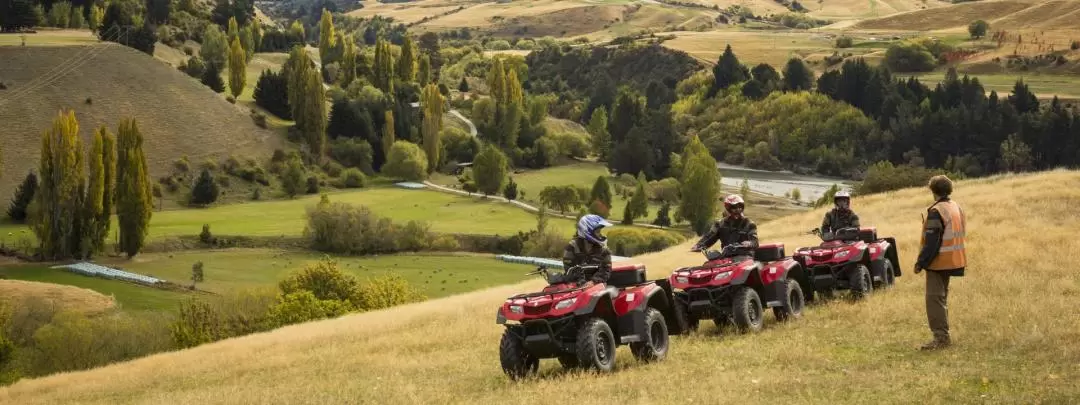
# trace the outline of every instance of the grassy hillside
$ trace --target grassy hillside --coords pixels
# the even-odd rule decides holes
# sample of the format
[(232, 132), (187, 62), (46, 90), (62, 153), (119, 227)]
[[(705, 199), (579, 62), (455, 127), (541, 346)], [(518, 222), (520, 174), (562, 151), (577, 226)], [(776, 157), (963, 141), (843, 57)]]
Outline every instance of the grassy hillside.
[[(0, 305), (13, 302), (21, 302), (32, 297), (43, 299), (63, 308), (86, 313), (97, 313), (113, 308), (116, 304), (114, 299), (91, 289), (65, 285), (42, 282), (0, 279)], [(0, 275), (8, 276), (9, 275), (4, 269), (0, 269)]]
[[(748, 336), (716, 336), (710, 324), (694, 335), (674, 339), (667, 361), (650, 365), (639, 364), (621, 347), (617, 373), (603, 376), (566, 374), (551, 360), (542, 364), (540, 378), (511, 384), (500, 372), (496, 348), (502, 328), (494, 323), (494, 309), (509, 295), (541, 286), (538, 280), (390, 309), (299, 325), (87, 371), (23, 381), (0, 391), (0, 401), (24, 404), (69, 403), (92, 404), (173, 402), (211, 404), (352, 402), (382, 404), (524, 402), (540, 397), (590, 392), (574, 400), (587, 403), (879, 403), (1066, 403), (1079, 395), (1080, 361), (1080, 318), (1071, 315), (1080, 284), (1071, 256), (1053, 253), (1080, 250), (1080, 242), (1072, 236), (1080, 221), (1072, 212), (1080, 201), (1080, 172), (1059, 171), (1021, 176), (1002, 176), (958, 183), (955, 196), (968, 213), (970, 261), (968, 276), (953, 281), (950, 303), (955, 347), (932, 354), (914, 350), (929, 337), (924, 313), (922, 276), (910, 273), (918, 239), (919, 215), (931, 201), (926, 189), (914, 189), (856, 199), (853, 204), (865, 223), (897, 237), (904, 274), (893, 289), (857, 304), (840, 301), (810, 308), (799, 322), (778, 326), (769, 315), (765, 332)], [(815, 241), (803, 232), (820, 222), (821, 209), (759, 226), (763, 240), (787, 242), (788, 251)], [(698, 256), (684, 252), (690, 242), (667, 251), (639, 257), (650, 268), (650, 278), (665, 277), (675, 266), (699, 263)], [(701, 381), (688, 390), (671, 381)]]
[(145, 137), (144, 146), (153, 177), (168, 173), (173, 161), (186, 154), (191, 162), (201, 162), (210, 157), (222, 159), (232, 154), (266, 159), (282, 141), (274, 132), (256, 127), (246, 109), (229, 103), (220, 95), (163, 62), (132, 49), (114, 44), (101, 44), (87, 46), (0, 46), (0, 78), (9, 88), (0, 92), (0, 137), (3, 141), (3, 176), (0, 180), (0, 200), (7, 201), (14, 188), (31, 169), (37, 169), (41, 135), (62, 108), (73, 108), (80, 125), (80, 132), (87, 146), (95, 128), (104, 124), (114, 133), (121, 118), (134, 117)]
[[(967, 2), (953, 5), (943, 9), (929, 9), (891, 15), (881, 18), (864, 20), (855, 25), (856, 28), (869, 29), (894, 29), (918, 31), (937, 30), (966, 25), (977, 19), (982, 19), (990, 23), (993, 28), (1021, 28), (1037, 29), (1066, 28), (1047, 23), (1062, 12), (1066, 13), (1080, 9), (1080, 3), (1073, 1), (1060, 1), (1040, 2), (1036, 0), (995, 0), (991, 1)], [(1056, 8), (1047, 6), (1053, 3), (1061, 3), (1067, 10), (1062, 10), (1058, 6), (1055, 14), (1047, 14), (1046, 11)], [(1025, 16), (1018, 19), (1009, 16)], [(999, 27), (998, 21), (1006, 22)]]
[[(76, 308), (91, 308), (99, 307), (106, 309), (117, 304), (124, 310), (170, 310), (176, 308), (176, 304), (189, 296), (188, 294), (151, 288), (121, 281), (86, 276), (59, 269), (53, 269), (46, 265), (36, 265), (0, 267), (0, 275), (12, 280), (32, 281), (36, 284), (45, 285), (60, 289), (79, 289), (81, 298), (70, 295), (62, 296), (64, 305)], [(85, 297), (86, 294), (107, 299), (111, 302), (106, 308), (101, 304), (92, 304), (90, 300), (98, 300), (98, 298)], [(0, 286), (0, 291), (5, 290)]]

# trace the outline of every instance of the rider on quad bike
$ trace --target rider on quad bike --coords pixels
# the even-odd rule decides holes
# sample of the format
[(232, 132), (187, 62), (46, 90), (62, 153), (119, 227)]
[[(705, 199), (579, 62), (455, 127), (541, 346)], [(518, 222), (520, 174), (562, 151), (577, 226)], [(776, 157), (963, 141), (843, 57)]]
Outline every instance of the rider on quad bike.
[(738, 255), (753, 255), (754, 250), (759, 246), (756, 224), (743, 214), (745, 206), (744, 200), (737, 194), (732, 194), (723, 199), (725, 210), (728, 215), (723, 219), (715, 222), (707, 233), (692, 247), (691, 251), (701, 251), (711, 246), (719, 240), (722, 246), (739, 244), (739, 247), (733, 250), (727, 250), (723, 251), (723, 257), (732, 257)]
[(836, 231), (845, 228), (860, 228), (860, 223), (859, 218), (850, 207), (850, 193), (844, 189), (836, 192), (833, 198), (835, 207), (825, 214), (820, 231), (823, 240), (832, 240)]
[(563, 262), (565, 270), (580, 265), (593, 265), (597, 267), (594, 273), (584, 275), (587, 283), (581, 287), (588, 287), (594, 284), (606, 283), (610, 277), (612, 265), (611, 253), (607, 247), (607, 238), (600, 233), (603, 228), (614, 225), (598, 215), (589, 214), (584, 216), (578, 221), (576, 234), (570, 241), (564, 251)]

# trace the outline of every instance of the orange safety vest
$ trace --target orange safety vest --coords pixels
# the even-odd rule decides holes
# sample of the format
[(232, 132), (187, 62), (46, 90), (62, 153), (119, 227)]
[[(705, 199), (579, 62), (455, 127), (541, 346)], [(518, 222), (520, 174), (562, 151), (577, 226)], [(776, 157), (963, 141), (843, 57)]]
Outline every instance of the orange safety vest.
[[(966, 267), (965, 242), (965, 216), (959, 205), (953, 201), (940, 201), (934, 206), (941, 215), (943, 222), (943, 228), (942, 242), (938, 254), (928, 266), (927, 270), (952, 270)], [(920, 241), (920, 247), (925, 246), (925, 232)], [(923, 226), (926, 230), (926, 220), (924, 219)]]

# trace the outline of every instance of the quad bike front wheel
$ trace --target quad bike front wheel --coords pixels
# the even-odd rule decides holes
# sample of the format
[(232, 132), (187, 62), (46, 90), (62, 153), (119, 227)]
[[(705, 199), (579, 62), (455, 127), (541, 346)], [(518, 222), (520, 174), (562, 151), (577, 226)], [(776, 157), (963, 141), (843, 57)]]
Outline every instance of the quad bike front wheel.
[(665, 357), (668, 350), (669, 336), (666, 321), (661, 313), (655, 308), (650, 307), (646, 309), (645, 324), (645, 329), (646, 333), (639, 342), (630, 343), (630, 348), (632, 353), (637, 359), (647, 362), (652, 362), (661, 360)]
[(610, 326), (603, 320), (599, 318), (589, 318), (580, 329), (577, 336), (577, 357), (581, 367), (603, 372), (609, 372), (613, 370), (615, 365), (615, 358), (616, 342)]
[(523, 341), (508, 328), (503, 335), (500, 344), (500, 363), (505, 374), (513, 380), (517, 380), (537, 372), (539, 367), (539, 359), (532, 355), (525, 349)]
[(872, 293), (873, 287), (871, 275), (868, 269), (864, 264), (860, 263), (849, 273), (849, 287), (853, 300), (860, 300), (864, 299)]
[(786, 279), (780, 282), (784, 283), (783, 294), (780, 298), (780, 306), (773, 308), (774, 314), (777, 320), (782, 322), (800, 318), (805, 305), (804, 296), (801, 287), (797, 281), (793, 279)]
[(763, 326), (763, 310), (761, 300), (759, 294), (753, 289), (749, 287), (741, 287), (735, 294), (733, 302), (732, 313), (735, 325), (739, 332), (743, 333), (760, 331)]

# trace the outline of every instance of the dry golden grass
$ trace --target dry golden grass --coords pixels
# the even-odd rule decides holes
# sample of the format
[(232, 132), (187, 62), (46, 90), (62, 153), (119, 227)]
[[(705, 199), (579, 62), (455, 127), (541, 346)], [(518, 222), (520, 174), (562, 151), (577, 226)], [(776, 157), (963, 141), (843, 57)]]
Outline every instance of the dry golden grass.
[(88, 289), (65, 285), (30, 281), (10, 280), (0, 280), (0, 303), (17, 303), (32, 297), (44, 299), (50, 301), (60, 309), (76, 311), (89, 314), (103, 312), (114, 307), (116, 303), (114, 299), (92, 290)]
[[(495, 309), (506, 296), (540, 287), (533, 281), (385, 310), (299, 325), (86, 371), (22, 381), (0, 391), (0, 402), (24, 404), (149, 404), (170, 403), (227, 404), (390, 404), (525, 403), (554, 397), (578, 403), (630, 404), (663, 403), (753, 404), (1071, 403), (1079, 396), (1080, 322), (1075, 306), (1080, 286), (1072, 253), (1080, 249), (1074, 231), (1080, 227), (1080, 172), (1059, 171), (1021, 176), (1003, 176), (958, 183), (955, 196), (968, 214), (969, 275), (953, 280), (950, 301), (954, 346), (942, 352), (922, 353), (914, 349), (928, 338), (923, 303), (923, 276), (910, 273), (917, 244), (921, 213), (931, 200), (923, 188), (854, 199), (854, 205), (865, 223), (898, 238), (903, 274), (894, 289), (857, 304), (839, 301), (809, 308), (802, 319), (787, 325), (776, 324), (769, 315), (764, 332), (745, 336), (716, 336), (710, 324), (694, 335), (674, 338), (667, 360), (649, 366), (632, 360), (626, 348), (619, 348), (618, 371), (609, 375), (564, 373), (553, 360), (542, 361), (540, 377), (517, 383), (507, 381), (499, 368), (497, 347), (502, 328), (494, 323)], [(786, 241), (788, 251), (815, 240), (802, 232), (819, 224), (822, 209), (759, 226), (764, 241)], [(649, 266), (651, 279), (665, 276), (676, 266), (699, 263), (698, 255), (685, 252), (690, 243), (638, 258)]]
[(881, 18), (865, 20), (855, 25), (856, 28), (877, 30), (888, 29), (920, 31), (933, 30), (938, 30), (961, 26), (965, 27), (973, 21), (981, 18), (991, 23), (992, 29), (998, 28), (993, 21), (1021, 11), (1036, 4), (1035, 1), (1007, 0), (985, 1), (961, 3), (943, 8), (937, 8), (897, 14)]
[(950, 1), (928, 0), (924, 2), (919, 0), (830, 0), (818, 1), (810, 0), (803, 4), (813, 16), (828, 19), (843, 19), (881, 17), (897, 13), (929, 9), (951, 5)]
[(3, 176), (0, 180), (0, 196), (8, 196), (30, 169), (37, 169), (41, 134), (49, 127), (60, 109), (70, 108), (75, 110), (85, 144), (89, 147), (92, 131), (102, 124), (114, 132), (121, 118), (134, 117), (145, 137), (145, 150), (153, 177), (166, 174), (175, 160), (186, 154), (193, 164), (211, 157), (222, 159), (232, 154), (266, 159), (272, 150), (284, 141), (273, 132), (257, 127), (242, 106), (230, 104), (223, 97), (168, 64), (133, 49), (113, 44), (82, 47), (0, 47), (0, 76), (9, 89), (0, 91), (0, 137), (3, 141)]
[(587, 2), (577, 1), (537, 0), (523, 0), (501, 4), (493, 2), (480, 4), (469, 7), (462, 11), (432, 20), (418, 26), (421, 29), (442, 29), (466, 27), (488, 27), (498, 22), (499, 17), (506, 19), (517, 17), (535, 16), (566, 9), (589, 6)]
[[(806, 56), (811, 54), (827, 52), (831, 54), (833, 45), (832, 41), (822, 36), (816, 36), (803, 32), (750, 31), (732, 30), (718, 30), (706, 32), (675, 32), (676, 38), (665, 42), (663, 46), (683, 51), (707, 63), (715, 63), (723, 52), (727, 44), (731, 45), (733, 51), (743, 64), (768, 63), (779, 69), (793, 56)], [(658, 33), (657, 35), (665, 35), (668, 33)]]
[(451, 4), (456, 2), (441, 0), (428, 0), (423, 1), (404, 3), (382, 3), (374, 1), (370, 1), (364, 2), (364, 8), (352, 11), (348, 13), (349, 16), (356, 17), (369, 18), (375, 15), (394, 18), (396, 22), (406, 23), (406, 24), (422, 20), (423, 18), (436, 16), (447, 12), (456, 9), (461, 6), (469, 6), (466, 4)]

